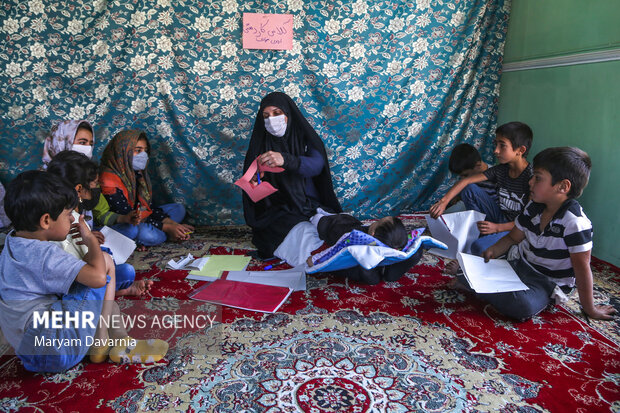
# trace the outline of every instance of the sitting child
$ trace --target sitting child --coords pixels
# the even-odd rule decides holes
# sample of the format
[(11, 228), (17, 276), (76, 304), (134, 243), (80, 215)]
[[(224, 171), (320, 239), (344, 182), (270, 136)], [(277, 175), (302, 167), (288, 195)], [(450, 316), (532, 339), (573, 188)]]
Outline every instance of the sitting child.
[(530, 182), (531, 200), (517, 219), (514, 228), (505, 236), (483, 253), (485, 260), (498, 257), (509, 251), (509, 261), (523, 282), (530, 289), (521, 291), (487, 294), (477, 294), (506, 316), (522, 321), (530, 318), (547, 307), (555, 296), (560, 296), (573, 288), (576, 284), (583, 311), (590, 317), (596, 319), (610, 319), (615, 310), (612, 306), (598, 306), (593, 303), (593, 278), (590, 266), (592, 243), (592, 227), (576, 198), (580, 196), (589, 179), (591, 160), (585, 152), (577, 148), (567, 147), (557, 147), (543, 150), (533, 159), (534, 175)]
[[(66, 120), (58, 123), (51, 129), (50, 133), (46, 138), (43, 151), (43, 170), (47, 169), (48, 165), (55, 156), (63, 151), (74, 151), (85, 155), (88, 159), (92, 159), (94, 144), (95, 143), (93, 126), (88, 121), (82, 120)], [(85, 215), (93, 218), (95, 222), (95, 226), (111, 226), (117, 224), (131, 224), (137, 222), (138, 216), (136, 212), (132, 211), (127, 214), (118, 214), (110, 210), (109, 204), (103, 194), (99, 193), (98, 197), (91, 201), (92, 207), (87, 209)]]
[[(444, 212), (448, 204), (459, 193), (468, 210), (475, 210), (486, 214), (486, 220), (476, 223), (482, 237), (472, 243), (471, 253), (480, 256), (485, 249), (492, 245), (514, 227), (514, 220), (521, 212), (528, 200), (529, 194), (528, 182), (532, 175), (532, 168), (526, 158), (527, 154), (532, 143), (532, 131), (526, 124), (519, 122), (511, 122), (497, 127), (494, 152), (500, 164), (481, 172), (462, 179), (451, 188), (448, 193), (430, 208), (430, 217), (437, 218)], [(492, 196), (475, 184), (486, 180), (496, 185), (497, 198)]]
[[(458, 176), (463, 179), (480, 173), (484, 173), (489, 167), (487, 163), (483, 161), (479, 152), (475, 147), (467, 143), (463, 143), (454, 147), (450, 155), (448, 166), (449, 171), (453, 174)], [(474, 184), (479, 187), (491, 197), (497, 199), (495, 184), (486, 180)], [(459, 195), (452, 200), (452, 205), (445, 210), (445, 213), (448, 213), (467, 210), (467, 208)]]
[(139, 246), (152, 246), (161, 244), (167, 240), (176, 241), (188, 240), (194, 229), (191, 225), (181, 223), (185, 215), (185, 207), (179, 203), (172, 203), (155, 207), (152, 203), (153, 194), (147, 168), (151, 147), (145, 133), (137, 130), (127, 130), (120, 132), (109, 141), (102, 155), (100, 180), (102, 191), (106, 198), (112, 211), (120, 215), (128, 215), (135, 211), (137, 215), (135, 220), (130, 223), (118, 223), (111, 228), (136, 241)]
[[(80, 214), (93, 209), (98, 202), (101, 194), (98, 183), (98, 165), (81, 153), (70, 150), (60, 152), (54, 156), (48, 165), (48, 172), (64, 178), (70, 185), (74, 186), (79, 198), (79, 202), (73, 213), (74, 221), (78, 219)], [(149, 280), (143, 280), (135, 281), (135, 270), (129, 263), (115, 265), (116, 281), (116, 295), (141, 295), (147, 293), (153, 283)], [(85, 245), (79, 245), (70, 234), (64, 241), (58, 243), (59, 247), (82, 260), (88, 251)], [(91, 231), (102, 245), (105, 241), (103, 234), (98, 231)], [(103, 250), (110, 253), (110, 249)]]
[[(319, 209), (317, 215), (313, 216), (310, 221), (316, 226), (320, 238), (329, 246), (333, 246), (345, 234), (355, 230), (365, 232), (393, 249), (401, 250), (407, 244), (408, 234), (401, 220), (395, 217), (387, 216), (376, 221), (365, 227), (361, 221), (348, 214), (329, 214)], [(415, 257), (418, 261), (420, 257), (416, 255), (402, 262), (386, 266), (381, 266), (368, 270), (360, 266), (335, 272), (334, 275), (345, 277), (352, 281), (373, 285), (378, 283), (382, 280), (387, 281), (397, 281), (412, 265)], [(309, 267), (314, 266), (313, 255), (306, 260)]]
[[(78, 201), (75, 189), (60, 177), (41, 171), (27, 171), (17, 176), (7, 187), (5, 209), (15, 228), (7, 237), (4, 249), (0, 255), (0, 328), (27, 370), (35, 372), (59, 372), (67, 370), (81, 361), (88, 352), (92, 362), (104, 362), (108, 357), (115, 362), (156, 362), (165, 356), (169, 345), (160, 340), (135, 340), (128, 336), (126, 330), (111, 323), (111, 317), (121, 313), (114, 299), (114, 267), (110, 257), (100, 250), (98, 242), (81, 215), (77, 224), (73, 224), (72, 212)], [(63, 241), (72, 229), (77, 232), (89, 250), (82, 260), (64, 252), (50, 241)], [(51, 312), (59, 312), (63, 315), (62, 328), (39, 320)], [(85, 315), (94, 317), (95, 323), (99, 320), (99, 327), (87, 322), (77, 322), (78, 326), (67, 326), (69, 319), (83, 320)]]

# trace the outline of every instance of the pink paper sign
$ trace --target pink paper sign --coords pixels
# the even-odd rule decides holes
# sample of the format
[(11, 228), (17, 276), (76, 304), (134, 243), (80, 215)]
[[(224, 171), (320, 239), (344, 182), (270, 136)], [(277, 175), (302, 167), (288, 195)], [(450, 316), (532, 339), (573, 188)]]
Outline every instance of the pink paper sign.
[(243, 13), (243, 48), (248, 49), (262, 49), (291, 50), (293, 46), (293, 16), (290, 14), (273, 14), (251, 13)]

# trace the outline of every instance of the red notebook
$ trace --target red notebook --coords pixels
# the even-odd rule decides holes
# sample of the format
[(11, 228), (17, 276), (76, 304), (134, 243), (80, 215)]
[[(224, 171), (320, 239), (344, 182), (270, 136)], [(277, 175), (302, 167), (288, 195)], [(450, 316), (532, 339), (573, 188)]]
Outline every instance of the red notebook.
[(293, 290), (286, 287), (273, 286), (220, 279), (218, 279), (196, 290), (189, 295), (189, 297), (196, 300), (209, 302), (226, 306), (253, 311), (272, 313), (276, 312), (280, 307), (288, 298)]

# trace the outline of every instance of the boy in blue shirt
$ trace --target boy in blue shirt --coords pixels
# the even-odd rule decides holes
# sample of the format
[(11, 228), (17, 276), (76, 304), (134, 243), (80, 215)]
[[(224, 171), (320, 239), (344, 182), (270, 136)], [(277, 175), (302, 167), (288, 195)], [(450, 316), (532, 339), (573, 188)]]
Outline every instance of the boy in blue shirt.
[[(7, 187), (5, 209), (15, 229), (8, 234), (0, 259), (0, 328), (27, 370), (38, 372), (59, 372), (75, 366), (88, 352), (92, 362), (102, 362), (109, 356), (112, 361), (119, 362), (157, 361), (165, 355), (168, 345), (160, 340), (148, 342), (131, 339), (124, 328), (112, 328), (111, 316), (121, 315), (115, 299), (114, 263), (100, 250), (98, 241), (80, 215), (79, 223), (73, 224), (72, 210), (76, 207), (78, 200), (76, 190), (60, 177), (41, 171), (27, 171), (17, 176)], [(70, 232), (80, 236), (90, 251), (81, 260), (67, 253), (50, 241), (63, 241)], [(100, 320), (108, 321), (109, 329), (102, 324), (97, 328)]]
[[(526, 158), (532, 143), (533, 135), (528, 125), (520, 122), (511, 122), (500, 126), (496, 130), (495, 148), (494, 153), (498, 160), (499, 164), (483, 172), (474, 174), (460, 180), (436, 203), (430, 209), (430, 217), (437, 218), (442, 214), (451, 200), (459, 193), (467, 208), (486, 214), (486, 220), (476, 223), (482, 236), (472, 244), (471, 249), (472, 254), (479, 255), (505, 235), (514, 227), (514, 220), (523, 209), (529, 198), (528, 182), (532, 175), (532, 168)], [(497, 198), (493, 197), (476, 184), (486, 180), (496, 185)]]
[(569, 146), (544, 149), (533, 159), (534, 175), (530, 181), (531, 200), (515, 223), (515, 227), (505, 236), (483, 253), (485, 260), (498, 257), (509, 251), (508, 255), (510, 263), (529, 290), (489, 294), (477, 294), (496, 308), (500, 313), (519, 320), (529, 319), (548, 306), (553, 298), (571, 290), (576, 284), (582, 309), (590, 318), (610, 320), (615, 310), (612, 306), (599, 306), (594, 304), (593, 293), (593, 278), (590, 266), (592, 243), (592, 226), (576, 199), (580, 196), (588, 181), (592, 162), (586, 152)]

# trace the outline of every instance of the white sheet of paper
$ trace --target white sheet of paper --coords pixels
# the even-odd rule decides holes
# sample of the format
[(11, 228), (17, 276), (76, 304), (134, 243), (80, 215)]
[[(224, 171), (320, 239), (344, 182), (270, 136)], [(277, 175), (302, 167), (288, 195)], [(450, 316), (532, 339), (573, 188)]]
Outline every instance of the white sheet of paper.
[(100, 231), (105, 236), (105, 241), (102, 247), (108, 247), (112, 252), (114, 261), (117, 265), (125, 263), (126, 261), (136, 248), (136, 243), (131, 239), (105, 225)]
[(294, 290), (292, 291), (306, 291), (306, 275), (302, 264), (301, 266), (286, 270), (274, 271), (229, 271), (226, 280), (237, 281), (274, 286), (288, 287)]
[(444, 257), (456, 259), (456, 253), (461, 252), (470, 253), (471, 244), (481, 236), (476, 223), (485, 219), (486, 215), (474, 210), (469, 210), (448, 214), (444, 214), (437, 219), (430, 218), (430, 215), (425, 215), (428, 226), (433, 238), (443, 242), (448, 246), (448, 250), (430, 249), (429, 252)]
[(177, 261), (171, 260), (167, 263), (167, 267), (177, 270), (201, 270), (208, 261), (209, 257), (205, 257), (197, 259), (194, 258), (191, 253)]
[(457, 259), (470, 286), (478, 293), (491, 293), (515, 291), (527, 290), (529, 289), (520, 279), (507, 260), (499, 259), (492, 259), (486, 264), (483, 258), (474, 255), (458, 252)]

